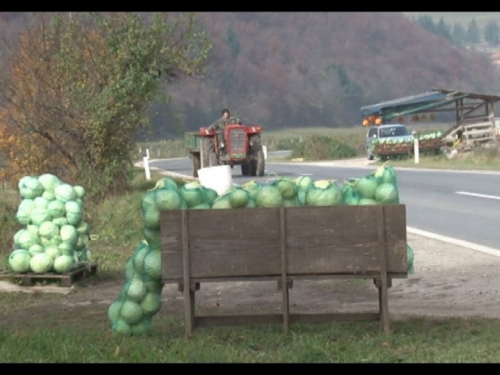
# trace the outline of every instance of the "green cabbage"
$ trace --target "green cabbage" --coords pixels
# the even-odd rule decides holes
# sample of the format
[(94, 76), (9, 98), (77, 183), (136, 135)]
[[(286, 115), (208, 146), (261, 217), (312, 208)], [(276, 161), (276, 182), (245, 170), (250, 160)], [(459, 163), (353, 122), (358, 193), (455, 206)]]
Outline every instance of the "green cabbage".
[(18, 186), (21, 197), (31, 199), (33, 199), (42, 195), (44, 189), (41, 183), (39, 182), (37, 177), (27, 176), (21, 178), (18, 184)]
[(52, 257), (44, 252), (42, 253), (37, 253), (32, 256), (30, 262), (30, 267), (33, 272), (38, 273), (45, 273), (51, 270), (51, 269), (53, 265), (53, 261)]
[(39, 184), (40, 183), (45, 191), (54, 192), (55, 188), (63, 183), (59, 180), (59, 178), (52, 174), (46, 173), (48, 174), (43, 174), (38, 177)]
[(55, 258), (53, 267), (55, 272), (59, 273), (63, 273), (71, 271), (74, 267), (74, 261), (72, 256), (63, 254)]
[(31, 253), (29, 251), (22, 249), (17, 249), (12, 252), (9, 257), (8, 263), (12, 271), (21, 273), (28, 272), (30, 268)]
[(73, 200), (77, 197), (75, 191), (72, 186), (66, 183), (62, 183), (56, 187), (54, 191), (56, 199), (61, 200), (59, 201), (66, 202), (72, 200)]
[(44, 221), (46, 222), (41, 223), (38, 230), (38, 233), (40, 237), (51, 238), (57, 235), (59, 235), (59, 228), (56, 224), (51, 221)]

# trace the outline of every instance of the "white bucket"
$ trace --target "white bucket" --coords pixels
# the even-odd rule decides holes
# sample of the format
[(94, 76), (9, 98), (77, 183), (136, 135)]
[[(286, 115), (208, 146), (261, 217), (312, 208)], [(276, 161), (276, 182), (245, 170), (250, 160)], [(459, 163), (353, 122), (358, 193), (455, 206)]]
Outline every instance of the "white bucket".
[(223, 165), (221, 166), (217, 166), (202, 168), (198, 170), (198, 176), (200, 184), (205, 187), (213, 189), (220, 195), (227, 191), (233, 185), (232, 180), (231, 168), (227, 165)]

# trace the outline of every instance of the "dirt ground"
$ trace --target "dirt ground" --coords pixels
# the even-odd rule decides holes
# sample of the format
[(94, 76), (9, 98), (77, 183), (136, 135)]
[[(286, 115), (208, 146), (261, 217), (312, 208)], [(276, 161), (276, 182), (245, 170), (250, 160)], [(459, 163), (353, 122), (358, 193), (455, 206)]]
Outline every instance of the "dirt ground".
[[(500, 257), (409, 233), (407, 239), (414, 252), (415, 272), (405, 279), (395, 279), (389, 291), (389, 311), (392, 319), (418, 316), (437, 317), (477, 317), (500, 318)], [(307, 281), (295, 281), (290, 291), (290, 307), (292, 313), (335, 312), (376, 312), (378, 307), (377, 290), (371, 280), (335, 280)], [(196, 305), (199, 313), (208, 314), (268, 313), (279, 312), (281, 307), (281, 294), (275, 282), (262, 281), (260, 282), (204, 283), (196, 294)], [(104, 314), (108, 307), (117, 297), (123, 285), (123, 280), (113, 281), (95, 277), (85, 281), (83, 286), (77, 284), (70, 288), (52, 287), (20, 287), (0, 282), (0, 292), (19, 290), (53, 293), (57, 291), (59, 295), (46, 299), (39, 298), (40, 304), (37, 308), (17, 312), (11, 316), (2, 316), (2, 322), (20, 320), (24, 315), (32, 318), (47, 313), (54, 314), (58, 307), (62, 310), (80, 310), (86, 306)], [(157, 315), (172, 315), (183, 316), (183, 297), (176, 284), (166, 284), (162, 294), (163, 307)]]
[[(415, 272), (405, 279), (395, 279), (389, 291), (389, 312), (392, 319), (402, 319), (406, 317), (477, 317), (500, 318), (500, 257), (475, 250), (408, 232), (407, 243), (413, 248)], [(307, 281), (296, 281), (290, 291), (290, 307), (292, 313), (335, 312), (376, 312), (378, 307), (377, 290), (371, 280), (337, 280)], [(97, 277), (84, 281), (83, 286), (77, 284), (70, 288), (52, 287), (20, 287), (0, 281), (0, 292), (18, 291), (53, 294), (49, 299), (40, 299), (40, 306), (11, 314), (0, 313), (3, 322), (14, 322), (26, 317), (32, 318), (47, 313), (53, 314), (59, 308), (69, 313), (86, 307), (93, 309), (93, 314), (106, 314), (108, 306), (117, 298), (125, 280), (114, 280), (104, 277)], [(281, 293), (275, 282), (204, 283), (196, 294), (196, 305), (198, 313), (209, 314), (238, 314), (279, 312), (281, 308)], [(166, 284), (162, 294), (163, 307), (157, 315), (176, 315), (183, 318), (183, 297), (176, 284)]]

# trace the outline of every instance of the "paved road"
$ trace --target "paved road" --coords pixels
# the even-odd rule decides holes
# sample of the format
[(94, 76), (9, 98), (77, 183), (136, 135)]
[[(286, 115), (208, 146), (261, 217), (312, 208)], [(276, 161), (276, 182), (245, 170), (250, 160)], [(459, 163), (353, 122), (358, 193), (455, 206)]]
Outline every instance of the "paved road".
[[(440, 171), (396, 168), (400, 201), (407, 205), (407, 225), (410, 227), (496, 249), (500, 252), (500, 172)], [(233, 170), (233, 183), (240, 184), (253, 179), (264, 183), (274, 176), (287, 176), (292, 178), (308, 173), (315, 179), (335, 179), (341, 186), (348, 178), (359, 178), (373, 171), (376, 167), (349, 167), (306, 165), (294, 163), (270, 163), (266, 165), (266, 177), (254, 178), (241, 176), (240, 168), (236, 166)], [(180, 158), (167, 160), (151, 161), (150, 166), (186, 175), (192, 174), (189, 158)]]

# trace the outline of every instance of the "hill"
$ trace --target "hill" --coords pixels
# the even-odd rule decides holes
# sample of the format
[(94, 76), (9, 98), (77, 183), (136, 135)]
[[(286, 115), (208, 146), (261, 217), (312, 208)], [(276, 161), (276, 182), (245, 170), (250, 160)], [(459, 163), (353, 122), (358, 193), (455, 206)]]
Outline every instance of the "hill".
[[(233, 113), (247, 122), (260, 123), (271, 129), (304, 126), (357, 126), (360, 122), (359, 108), (365, 105), (426, 91), (433, 87), (490, 93), (497, 93), (498, 74), (486, 56), (472, 51), (459, 50), (445, 40), (423, 30), (402, 13), (351, 13), (347, 12), (305, 13), (199, 13), (200, 22), (212, 38), (214, 45), (213, 58), (205, 79), (168, 87), (176, 107), (181, 109), (184, 125), (191, 130), (208, 123), (219, 117), (222, 107), (229, 107)], [(159, 125), (173, 121), (163, 114), (155, 119)]]
[[(423, 92), (435, 87), (499, 95), (499, 74), (486, 55), (472, 50), (459, 49), (444, 39), (424, 30), (402, 12), (197, 12), (200, 27), (211, 37), (214, 48), (205, 76), (187, 81), (181, 81), (166, 87), (167, 93), (173, 98), (170, 106), (155, 104), (151, 112), (155, 132), (149, 136), (155, 139), (175, 136), (177, 131), (194, 130), (213, 121), (220, 116), (221, 109), (226, 107), (246, 124), (260, 124), (271, 130), (315, 126), (339, 127), (358, 126), (361, 122), (359, 110), (361, 106)], [(17, 32), (22, 26), (22, 18), (19, 13), (5, 12), (0, 17), (0, 27), (5, 35)], [(174, 114), (174, 109), (180, 114), (179, 119)]]

